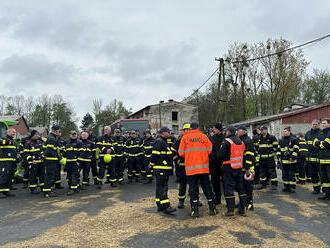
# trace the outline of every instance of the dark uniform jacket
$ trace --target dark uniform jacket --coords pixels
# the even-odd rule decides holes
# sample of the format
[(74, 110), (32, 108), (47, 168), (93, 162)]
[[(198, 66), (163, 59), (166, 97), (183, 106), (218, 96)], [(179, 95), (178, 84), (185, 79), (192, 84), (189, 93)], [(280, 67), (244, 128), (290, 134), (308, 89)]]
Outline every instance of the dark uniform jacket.
[(223, 134), (216, 134), (212, 136), (211, 135), (210, 140), (212, 144), (212, 152), (209, 157), (210, 169), (211, 170), (214, 168), (212, 167), (221, 166), (221, 161), (219, 157), (219, 153), (220, 149), (222, 143), (225, 138), (225, 135)]
[(305, 139), (307, 143), (307, 147), (308, 151), (307, 157), (308, 161), (314, 162), (318, 162), (318, 149), (312, 145), (314, 140), (315, 139), (319, 137), (321, 133), (321, 129), (317, 128), (319, 129), (312, 129), (308, 131), (305, 135)]
[(245, 149), (243, 159), (243, 171), (250, 170), (254, 170), (255, 160), (255, 153), (253, 140), (246, 134), (240, 137), (239, 137), (243, 142), (245, 145)]
[(124, 155), (124, 140), (122, 136), (114, 136), (113, 139), (113, 143), (112, 143), (114, 151), (114, 156), (117, 157), (123, 157)]
[(308, 145), (305, 139), (301, 137), (299, 137), (297, 138), (298, 142), (299, 150), (298, 157), (301, 157), (306, 158), (308, 154)]
[(67, 162), (75, 162), (78, 160), (80, 153), (80, 148), (82, 148), (82, 143), (80, 140), (76, 139), (71, 139), (66, 142), (66, 143), (63, 155), (67, 160)]
[(97, 143), (97, 147), (98, 147), (100, 151), (100, 155), (101, 157), (105, 155), (106, 154), (108, 149), (111, 149), (111, 155), (114, 152), (113, 145), (112, 146), (113, 141), (113, 137), (110, 135), (104, 135), (100, 137), (99, 136)]
[(280, 146), (280, 150), (278, 153), (278, 154), (281, 159), (281, 163), (284, 165), (288, 164), (292, 164), (297, 163), (297, 158), (299, 150), (298, 142), (297, 138), (293, 135), (292, 134), (289, 136), (285, 136), (281, 139), (280, 140), (279, 144)]
[(323, 129), (320, 134), (318, 139), (319, 141), (315, 143), (316, 146), (319, 150), (319, 156), (320, 164), (330, 164), (330, 128), (325, 128), (327, 129)]
[(59, 160), (60, 155), (59, 154), (60, 147), (57, 141), (56, 136), (52, 133), (51, 132), (48, 136), (46, 141), (43, 146), (44, 150), (44, 157), (45, 161), (55, 161)]
[(153, 168), (155, 170), (162, 170), (172, 172), (173, 166), (173, 152), (168, 144), (166, 139), (162, 137), (158, 137), (155, 141), (155, 142), (152, 149), (152, 154), (150, 164)]
[(258, 155), (260, 158), (261, 159), (274, 157), (277, 153), (279, 149), (279, 144), (275, 136), (268, 134), (264, 137), (263, 138), (262, 134), (256, 146)]
[(142, 149), (143, 147), (144, 158), (151, 158), (153, 143), (154, 145), (155, 139), (152, 137), (148, 138), (145, 138), (143, 141), (143, 145)]
[(139, 137), (134, 138), (130, 137), (126, 142), (125, 147), (125, 155), (128, 157), (137, 157), (142, 155), (143, 154), (142, 147), (142, 143)]
[(43, 161), (43, 150), (42, 143), (43, 143), (40, 139), (34, 140), (30, 139), (29, 141), (25, 142), (24, 151), (25, 160), (29, 163), (27, 164), (32, 164), (33, 160), (37, 162), (38, 163), (42, 163)]
[(95, 146), (93, 142), (87, 139), (82, 139), (80, 143), (79, 153), (78, 160), (78, 161), (91, 162), (91, 160), (93, 156), (93, 151), (95, 151), (94, 148)]
[(13, 138), (13, 137), (7, 135), (5, 138), (1, 139), (0, 140), (0, 162), (16, 162), (17, 160), (18, 150), (17, 145)]

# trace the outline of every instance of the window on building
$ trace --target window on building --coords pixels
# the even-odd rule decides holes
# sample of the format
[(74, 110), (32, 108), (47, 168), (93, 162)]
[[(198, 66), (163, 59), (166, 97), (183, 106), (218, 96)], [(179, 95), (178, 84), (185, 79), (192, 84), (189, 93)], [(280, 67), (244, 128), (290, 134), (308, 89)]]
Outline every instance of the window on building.
[(174, 111), (172, 113), (172, 121), (178, 121), (178, 112)]
[(172, 131), (176, 134), (178, 134), (179, 126), (177, 125), (172, 125)]

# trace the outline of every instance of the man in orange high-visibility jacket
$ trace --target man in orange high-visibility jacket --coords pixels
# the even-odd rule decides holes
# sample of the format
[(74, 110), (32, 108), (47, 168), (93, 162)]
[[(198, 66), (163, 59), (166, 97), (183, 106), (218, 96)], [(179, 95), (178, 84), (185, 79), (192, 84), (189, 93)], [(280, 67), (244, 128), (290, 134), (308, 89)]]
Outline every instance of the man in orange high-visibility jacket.
[(191, 130), (185, 133), (182, 138), (178, 152), (180, 156), (185, 159), (185, 169), (187, 177), (187, 181), (189, 185), (189, 192), (191, 204), (191, 217), (198, 217), (198, 203), (199, 193), (198, 189), (199, 185), (198, 182), (200, 182), (203, 191), (208, 201), (209, 207), (209, 215), (213, 215), (217, 214), (214, 199), (214, 193), (213, 193), (209, 178), (209, 156), (212, 151), (212, 144), (206, 135), (203, 134), (198, 128), (198, 123), (191, 123)]
[(232, 126), (228, 126), (226, 129), (226, 137), (221, 146), (219, 153), (219, 158), (223, 161), (222, 166), (224, 185), (224, 192), (225, 198), (227, 205), (227, 211), (226, 216), (234, 216), (235, 200), (234, 191), (237, 189), (239, 196), (240, 201), (239, 208), (239, 214), (246, 216), (247, 197), (245, 189), (243, 185), (243, 174), (242, 170), (244, 157), (245, 145), (235, 134), (236, 129)]

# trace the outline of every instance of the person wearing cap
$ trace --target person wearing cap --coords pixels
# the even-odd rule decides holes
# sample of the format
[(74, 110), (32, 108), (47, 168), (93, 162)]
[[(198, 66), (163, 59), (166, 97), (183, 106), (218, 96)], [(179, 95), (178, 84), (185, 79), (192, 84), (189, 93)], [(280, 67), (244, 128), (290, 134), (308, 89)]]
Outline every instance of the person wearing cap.
[(257, 153), (259, 157), (260, 171), (260, 181), (261, 185), (256, 189), (262, 189), (266, 188), (269, 180), (271, 181), (272, 190), (277, 190), (278, 182), (276, 170), (275, 156), (279, 150), (279, 144), (275, 136), (269, 134), (266, 126), (261, 127), (262, 134), (258, 142), (257, 149)]
[(124, 140), (121, 134), (121, 130), (119, 129), (115, 129), (114, 133), (113, 142), (114, 153), (113, 154), (113, 160), (111, 166), (112, 169), (110, 174), (113, 175), (110, 180), (113, 180), (112, 185), (112, 187), (115, 187), (117, 182), (119, 185), (123, 184), (124, 178), (123, 179), (124, 167)]
[(111, 183), (110, 180), (111, 162), (107, 164), (104, 160), (104, 156), (107, 154), (111, 154), (112, 155), (114, 151), (113, 144), (113, 138), (111, 135), (111, 127), (109, 126), (105, 126), (104, 129), (104, 135), (98, 138), (97, 147), (98, 148), (100, 152), (99, 157), (100, 159), (98, 164), (99, 166), (98, 174), (97, 178), (98, 182), (98, 189), (102, 189), (103, 179), (105, 175), (105, 170), (107, 170), (107, 174), (106, 175), (107, 179), (106, 183)]
[(170, 214), (176, 211), (176, 208), (171, 207), (169, 198), (168, 197), (168, 185), (169, 177), (172, 173), (173, 167), (173, 153), (167, 141), (170, 135), (170, 130), (166, 127), (162, 127), (159, 131), (160, 136), (156, 139), (152, 149), (152, 152), (150, 160), (150, 165), (154, 170), (156, 181), (156, 197), (155, 199), (157, 207), (157, 211), (167, 213), (165, 214)]
[(254, 167), (255, 169), (255, 153), (253, 140), (248, 136), (247, 129), (245, 125), (240, 125), (237, 129), (237, 134), (240, 139), (241, 139), (245, 146), (245, 149), (243, 159), (243, 169), (242, 167), (243, 175), (242, 173), (243, 179), (243, 186), (246, 192), (247, 198), (247, 206), (248, 210), (254, 210), (253, 199), (253, 177), (255, 174)]
[(145, 133), (145, 138), (144, 138), (142, 147), (143, 149), (143, 162), (144, 170), (146, 173), (146, 177), (147, 181), (143, 184), (148, 184), (152, 183), (153, 177), (153, 171), (150, 166), (150, 161), (152, 152), (152, 148), (155, 141), (155, 140), (151, 135), (151, 134), (150, 130), (146, 130)]
[(215, 204), (221, 204), (221, 180), (222, 174), (221, 165), (222, 163), (218, 156), (221, 145), (225, 137), (223, 133), (223, 128), (221, 123), (215, 123), (213, 129), (213, 136), (210, 137), (210, 141), (212, 142), (212, 152), (209, 157), (210, 161), (210, 170), (212, 186), (213, 186), (213, 191), (215, 195)]
[(173, 159), (175, 163), (176, 167), (175, 167), (177, 179), (179, 184), (178, 197), (179, 201), (178, 208), (180, 208), (180, 209), (184, 208), (184, 203), (186, 198), (187, 184), (187, 178), (185, 170), (185, 163), (184, 158), (179, 156), (178, 152), (183, 135), (190, 130), (190, 123), (187, 123), (183, 125), (182, 132), (179, 136), (173, 147), (175, 149), (176, 153)]
[(14, 139), (16, 132), (15, 128), (10, 128), (7, 130), (7, 134), (4, 138), (0, 138), (0, 198), (5, 198), (11, 196), (16, 196), (13, 194), (9, 191), (13, 189), (11, 186), (15, 171), (17, 167), (18, 154), (18, 150), (17, 145)]
[(141, 158), (142, 149), (141, 142), (140, 138), (138, 138), (135, 130), (130, 131), (130, 138), (126, 141), (125, 148), (125, 155), (127, 158), (128, 171), (127, 174), (128, 178), (128, 182), (126, 183), (131, 184), (133, 181), (134, 176), (136, 182), (140, 182), (141, 172), (140, 164)]
[(257, 154), (259, 141), (261, 137), (261, 131), (259, 127), (253, 130), (253, 137), (252, 139), (254, 144), (255, 156), (255, 173), (254, 184), (259, 184), (260, 182), (260, 163), (259, 165), (260, 156)]
[(297, 166), (297, 160), (299, 149), (298, 141), (296, 137), (291, 132), (291, 127), (285, 127), (283, 131), (283, 137), (279, 142), (280, 149), (278, 152), (278, 156), (279, 162), (282, 166), (282, 178), (284, 186), (283, 192), (295, 193), (296, 183), (295, 174)]
[(80, 155), (80, 149), (84, 149), (82, 147), (82, 143), (78, 138), (77, 132), (75, 130), (71, 130), (73, 131), (70, 131), (70, 139), (67, 141), (65, 146), (63, 155), (66, 159), (67, 180), (70, 189), (68, 193), (66, 194), (69, 196), (78, 193), (79, 187), (79, 171), (80, 171), (78, 159)]
[(83, 175), (82, 179), (81, 188), (82, 190), (86, 189), (86, 186), (90, 186), (89, 181), (90, 167), (93, 157), (94, 152), (95, 154), (95, 147), (94, 143), (90, 140), (88, 139), (89, 135), (87, 131), (83, 131), (81, 134), (81, 147), (79, 150), (79, 154), (77, 162), (79, 163), (79, 170), (82, 171), (82, 175)]
[(89, 127), (87, 131), (88, 133), (88, 140), (92, 142), (94, 146), (93, 145), (92, 157), (90, 165), (92, 175), (94, 182), (95, 186), (96, 185), (98, 184), (97, 175), (97, 158), (96, 160), (97, 152), (97, 146), (98, 138), (93, 133), (92, 127)]
[(187, 181), (189, 185), (189, 191), (191, 206), (191, 217), (198, 217), (199, 215), (198, 205), (199, 193), (199, 182), (201, 186), (203, 191), (203, 192), (207, 199), (209, 207), (209, 215), (213, 215), (217, 214), (216, 206), (214, 200), (214, 195), (211, 184), (209, 178), (209, 156), (212, 151), (212, 144), (208, 137), (200, 131), (198, 127), (198, 123), (193, 122), (190, 125), (191, 130), (186, 132), (183, 136), (178, 151), (179, 155), (185, 159), (185, 169), (187, 177)]
[(58, 152), (60, 148), (58, 141), (58, 138), (60, 134), (60, 127), (57, 125), (53, 125), (45, 143), (43, 144), (44, 154), (44, 164), (46, 173), (45, 174), (45, 182), (43, 190), (44, 196), (44, 197), (48, 198), (51, 197), (55, 197), (56, 195), (54, 191), (52, 191), (52, 188), (55, 184), (58, 168), (58, 163), (60, 156)]
[(219, 151), (219, 157), (222, 161), (222, 166), (224, 185), (224, 194), (227, 206), (226, 216), (234, 216), (235, 202), (235, 197), (234, 192), (237, 190), (239, 197), (239, 214), (245, 216), (247, 208), (247, 197), (245, 189), (243, 185), (243, 173), (242, 171), (244, 158), (245, 145), (235, 134), (236, 130), (234, 126), (228, 126), (226, 129), (226, 137), (223, 142)]
[(32, 130), (29, 137), (30, 139), (25, 144), (24, 148), (24, 152), (25, 160), (26, 160), (28, 164), (29, 174), (29, 187), (31, 194), (39, 193), (37, 190), (38, 185), (42, 189), (44, 185), (45, 173), (45, 168), (43, 162), (43, 152), (42, 143), (43, 143), (39, 138), (39, 134), (36, 130)]

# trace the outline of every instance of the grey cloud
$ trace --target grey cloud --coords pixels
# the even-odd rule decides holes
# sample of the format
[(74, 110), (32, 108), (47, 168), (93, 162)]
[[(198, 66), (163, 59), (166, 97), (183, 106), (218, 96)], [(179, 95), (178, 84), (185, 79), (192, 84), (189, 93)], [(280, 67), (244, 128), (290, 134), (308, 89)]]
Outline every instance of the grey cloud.
[(76, 70), (73, 66), (69, 66), (59, 62), (53, 62), (49, 61), (47, 57), (43, 55), (37, 54), (30, 54), (21, 56), (17, 55), (13, 55), (3, 60), (0, 65), (0, 73), (11, 77), (13, 81), (22, 86), (28, 84), (37, 84), (39, 83), (47, 85), (48, 84), (65, 84), (70, 83), (74, 76)]

